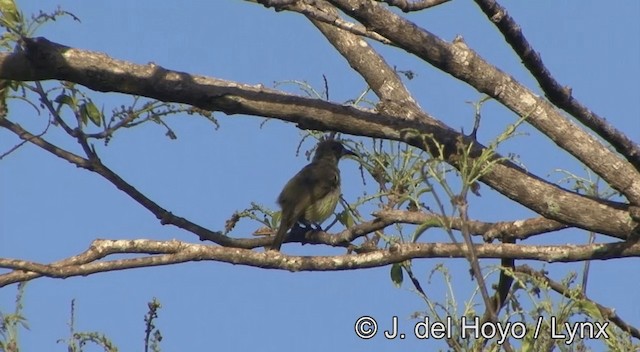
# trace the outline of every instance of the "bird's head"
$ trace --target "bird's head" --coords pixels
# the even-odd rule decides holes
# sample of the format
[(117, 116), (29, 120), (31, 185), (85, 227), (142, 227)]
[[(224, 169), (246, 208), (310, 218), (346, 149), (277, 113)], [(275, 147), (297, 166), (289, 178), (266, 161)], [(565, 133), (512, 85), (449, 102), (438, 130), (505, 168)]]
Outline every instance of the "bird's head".
[(333, 158), (337, 161), (342, 157), (348, 155), (357, 156), (357, 154), (350, 150), (345, 148), (341, 142), (332, 139), (328, 139), (320, 142), (317, 147), (313, 160), (315, 161), (329, 157)]

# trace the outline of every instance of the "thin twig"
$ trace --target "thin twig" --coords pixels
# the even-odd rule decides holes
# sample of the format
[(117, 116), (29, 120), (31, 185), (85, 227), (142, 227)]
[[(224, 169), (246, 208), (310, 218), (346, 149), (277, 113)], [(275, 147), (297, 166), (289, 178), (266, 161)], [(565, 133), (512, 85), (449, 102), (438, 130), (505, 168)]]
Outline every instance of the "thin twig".
[(451, 0), (417, 0), (413, 1), (407, 0), (377, 0), (382, 1), (392, 6), (396, 7), (400, 9), (405, 13), (418, 11), (437, 6), (445, 3)]

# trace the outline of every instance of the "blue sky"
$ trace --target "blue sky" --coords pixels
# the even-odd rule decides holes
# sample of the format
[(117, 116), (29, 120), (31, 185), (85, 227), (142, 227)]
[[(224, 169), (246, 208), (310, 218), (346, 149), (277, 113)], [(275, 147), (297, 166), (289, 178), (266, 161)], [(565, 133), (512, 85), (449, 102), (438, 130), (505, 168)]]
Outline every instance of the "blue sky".
[[(66, 349), (54, 341), (67, 337), (70, 301), (75, 297), (78, 329), (104, 332), (123, 350), (141, 350), (147, 301), (156, 296), (163, 304), (157, 324), (164, 334), (164, 351), (207, 349), (269, 351), (302, 349), (307, 351), (346, 350), (354, 351), (446, 348), (442, 341), (358, 339), (352, 329), (357, 317), (370, 314), (386, 324), (396, 315), (402, 324), (413, 324), (410, 314), (424, 309), (424, 304), (407, 284), (397, 290), (389, 279), (389, 268), (323, 273), (293, 273), (208, 262), (202, 262), (65, 279), (38, 279), (26, 286), (25, 311), (31, 330), (22, 334), (24, 351)], [(104, 52), (113, 57), (141, 64), (153, 62), (166, 68), (268, 87), (285, 80), (304, 80), (321, 90), (323, 73), (328, 78), (332, 100), (340, 102), (356, 97), (366, 86), (306, 19), (296, 14), (279, 13), (242, 1), (196, 1), (191, 3), (143, 1), (80, 2), (76, 1), (42, 2), (17, 1), (26, 14), (54, 9), (57, 4), (81, 18), (82, 24), (67, 18), (43, 27), (38, 35), (68, 46)], [(261, 117), (215, 115), (222, 126), (218, 131), (205, 119), (182, 115), (169, 120), (179, 139), (170, 141), (159, 126), (150, 124), (118, 134), (108, 147), (98, 146), (103, 161), (133, 185), (170, 211), (213, 230), (223, 230), (225, 220), (254, 201), (276, 209), (275, 199), (287, 179), (308, 161), (294, 153), (302, 133), (293, 125), (273, 120), (261, 127)], [(46, 263), (82, 252), (94, 238), (129, 238), (174, 239), (197, 242), (196, 238), (175, 228), (161, 226), (153, 215), (101, 178), (28, 145), (0, 162), (0, 257), (22, 258)], [(636, 141), (640, 138), (640, 87), (640, 2), (620, 1), (607, 4), (606, 12), (598, 2), (545, 1), (503, 1), (558, 81), (573, 88), (573, 95)], [(539, 93), (538, 88), (496, 30), (471, 1), (454, 1), (421, 14), (409, 14), (410, 19), (448, 41), (460, 33), (471, 48)], [(397, 49), (381, 48), (390, 64), (418, 75), (406, 83), (425, 110), (455, 128), (470, 130), (472, 109), (464, 102), (479, 100), (478, 92)], [(637, 276), (638, 259), (592, 263), (589, 297), (615, 309), (627, 322), (640, 326), (640, 312), (634, 292), (640, 291), (640, 281), (627, 279)], [(501, 151), (517, 153), (529, 170), (552, 180), (561, 178), (553, 170), (560, 167), (583, 174), (581, 166), (530, 127), (522, 130), (529, 133), (501, 146)], [(434, 298), (444, 299), (446, 293), (440, 278), (426, 285), (430, 268), (441, 262), (451, 269), (458, 301), (470, 298), (473, 289), (465, 260), (416, 260), (414, 271)], [(471, 216), (483, 221), (518, 219), (532, 214), (484, 186), (478, 207), (471, 207)], [(517, 118), (493, 101), (487, 104), (479, 139), (486, 143)], [(363, 193), (357, 163), (348, 160), (341, 163), (344, 196), (351, 201)], [(38, 116), (24, 104), (13, 104), (10, 119), (36, 131), (44, 127), (47, 116)], [(540, 243), (585, 243), (587, 234), (572, 230), (540, 238)], [(131, 102), (129, 97), (111, 93), (95, 93), (91, 96), (107, 110)], [(342, 254), (339, 250), (289, 244), (282, 251), (293, 254)], [(0, 311), (12, 310), (16, 286), (0, 289)], [(76, 152), (79, 147), (60, 133), (52, 130), (46, 138)], [(580, 270), (581, 265), (557, 264), (548, 267), (558, 280), (569, 270)], [(0, 153), (17, 143), (13, 135), (0, 130)], [(259, 225), (245, 221), (233, 231), (235, 236), (248, 236)]]

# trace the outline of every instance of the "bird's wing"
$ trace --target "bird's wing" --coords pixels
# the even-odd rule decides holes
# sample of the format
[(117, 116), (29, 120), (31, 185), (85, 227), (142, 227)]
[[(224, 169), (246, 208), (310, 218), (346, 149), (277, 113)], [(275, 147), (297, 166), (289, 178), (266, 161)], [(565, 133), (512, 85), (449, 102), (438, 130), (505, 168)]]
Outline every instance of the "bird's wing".
[(307, 165), (286, 184), (278, 199), (278, 203), (282, 206), (296, 204), (291, 208), (295, 209), (293, 212), (297, 218), (303, 214), (307, 207), (316, 201), (323, 198), (339, 186), (339, 172), (336, 166), (326, 163), (318, 163), (314, 162)]

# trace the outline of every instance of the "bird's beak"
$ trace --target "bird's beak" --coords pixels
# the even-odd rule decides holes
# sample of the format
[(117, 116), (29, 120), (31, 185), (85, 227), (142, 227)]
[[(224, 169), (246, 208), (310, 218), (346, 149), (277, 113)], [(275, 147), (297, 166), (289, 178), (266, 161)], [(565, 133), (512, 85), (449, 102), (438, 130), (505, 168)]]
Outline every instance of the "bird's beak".
[(359, 155), (352, 151), (348, 149), (344, 148), (343, 148), (342, 152), (342, 156), (349, 156), (349, 155), (354, 157), (359, 158)]

